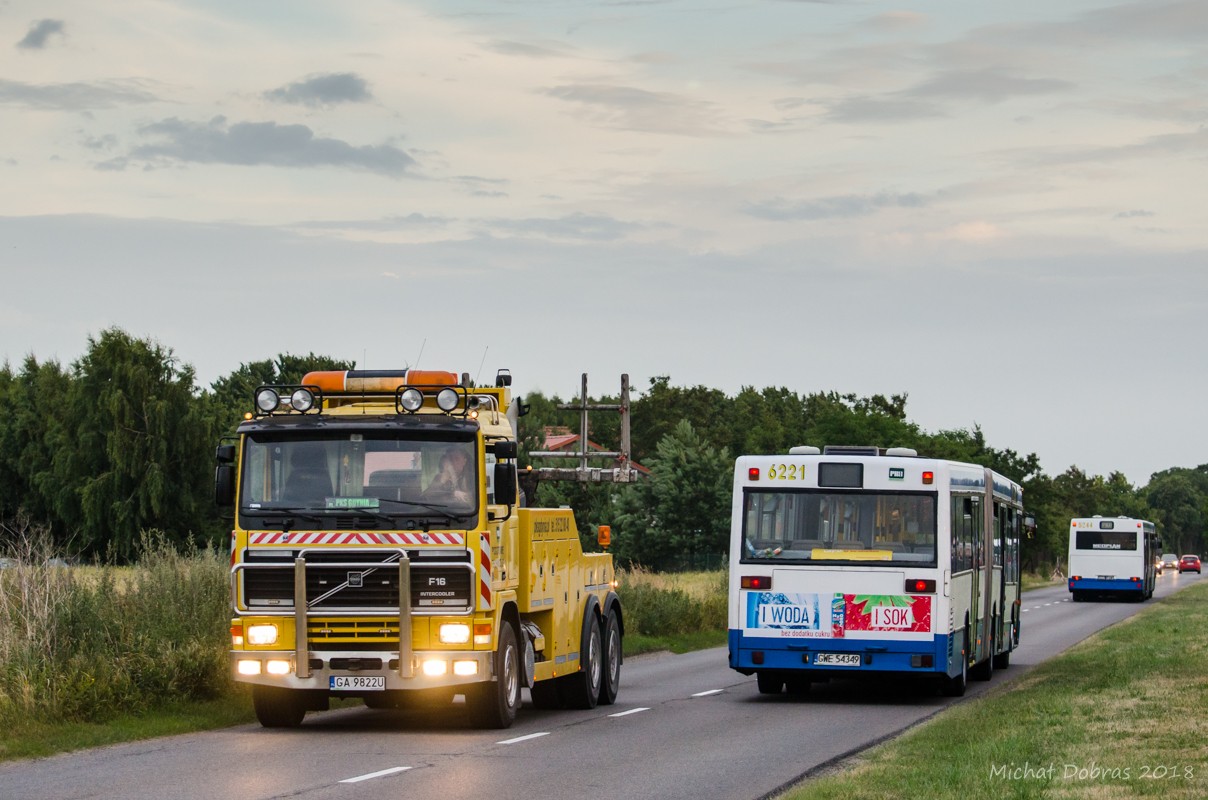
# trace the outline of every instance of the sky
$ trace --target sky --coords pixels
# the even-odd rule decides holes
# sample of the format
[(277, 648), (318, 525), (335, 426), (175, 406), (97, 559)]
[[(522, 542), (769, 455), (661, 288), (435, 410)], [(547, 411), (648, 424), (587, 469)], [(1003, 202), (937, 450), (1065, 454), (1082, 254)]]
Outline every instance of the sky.
[(113, 324), (171, 347), (205, 385), (243, 363), (285, 352), (332, 354), (373, 370), (407, 366), (481, 374), (511, 368), (517, 390), (574, 393), (584, 371), (594, 392), (615, 391), (623, 371), (639, 389), (655, 375), (735, 392), (745, 386), (909, 395), (908, 416), (928, 430), (981, 426), (991, 445), (1038, 453), (1050, 475), (1074, 465), (1098, 474), (1118, 470), (1140, 484), (1155, 470), (1208, 463), (1205, 180), (1208, 176), (1208, 2), (800, 2), (361, 0), (355, 3), (108, 0), (104, 3), (0, 0), (0, 358), (77, 359), (91, 336)]

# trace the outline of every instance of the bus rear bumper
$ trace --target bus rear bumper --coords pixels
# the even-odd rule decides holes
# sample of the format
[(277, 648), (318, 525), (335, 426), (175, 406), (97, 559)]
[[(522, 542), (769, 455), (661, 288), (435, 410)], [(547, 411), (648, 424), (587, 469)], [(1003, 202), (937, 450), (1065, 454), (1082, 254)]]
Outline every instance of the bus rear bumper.
[(1082, 591), (1099, 592), (1103, 591), (1120, 592), (1134, 592), (1139, 593), (1145, 590), (1145, 580), (1134, 581), (1129, 579), (1101, 579), (1069, 578), (1069, 591)]
[[(801, 671), (828, 677), (841, 677), (845, 674), (896, 672), (895, 673), (956, 675), (960, 668), (959, 646), (956, 656), (949, 653), (949, 635), (936, 633), (929, 641), (914, 641), (863, 639), (784, 640), (767, 637), (743, 637), (741, 630), (730, 629), (729, 634), (730, 667), (747, 676), (761, 670), (786, 671)], [(817, 654), (859, 654), (859, 666), (831, 666), (817, 664)]]

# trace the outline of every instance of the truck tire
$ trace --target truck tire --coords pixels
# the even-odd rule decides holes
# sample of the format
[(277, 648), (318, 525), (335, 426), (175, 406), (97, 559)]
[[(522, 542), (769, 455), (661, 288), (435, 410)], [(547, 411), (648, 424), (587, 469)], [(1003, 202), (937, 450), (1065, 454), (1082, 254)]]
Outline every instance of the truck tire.
[(620, 671), (622, 659), (622, 639), (618, 620), (614, 611), (610, 611), (605, 622), (602, 640), (603, 672), (598, 699), (599, 705), (610, 705), (614, 703), (618, 693), (620, 680)]
[(580, 670), (561, 679), (563, 683), (561, 688), (567, 707), (577, 709), (591, 709), (596, 707), (602, 688), (604, 659), (599, 620), (594, 613), (590, 613), (580, 645), (579, 656)]
[(784, 678), (778, 673), (766, 671), (756, 671), (758, 692), (762, 694), (780, 694), (784, 688), (785, 682)]
[(294, 691), (282, 688), (253, 685), (252, 690), (253, 705), (256, 716), (261, 725), (266, 728), (294, 728), (300, 726), (305, 716), (306, 709), (304, 704)]
[(510, 727), (514, 722), (521, 703), (520, 684), (520, 654), (515, 632), (510, 623), (505, 621), (501, 625), (499, 635), (499, 645), (494, 657), (496, 679), (479, 685), (467, 691), (467, 701), (473, 700), (473, 716), (477, 725), (484, 728), (501, 729)]

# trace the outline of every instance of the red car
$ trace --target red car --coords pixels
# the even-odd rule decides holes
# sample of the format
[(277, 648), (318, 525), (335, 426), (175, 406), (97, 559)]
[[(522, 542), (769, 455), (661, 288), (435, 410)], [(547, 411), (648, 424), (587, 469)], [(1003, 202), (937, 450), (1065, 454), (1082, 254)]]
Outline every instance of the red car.
[(1201, 574), (1201, 562), (1199, 557), (1195, 555), (1184, 555), (1180, 560), (1178, 568), (1180, 574), (1184, 572), (1194, 570), (1197, 574)]

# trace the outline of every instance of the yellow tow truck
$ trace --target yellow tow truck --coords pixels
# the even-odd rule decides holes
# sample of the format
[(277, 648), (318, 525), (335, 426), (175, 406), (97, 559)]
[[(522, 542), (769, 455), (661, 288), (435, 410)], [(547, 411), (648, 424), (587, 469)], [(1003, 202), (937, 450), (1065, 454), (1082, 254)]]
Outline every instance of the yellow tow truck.
[[(260, 386), (233, 443), (217, 447), (216, 502), (235, 509), (231, 546), (231, 666), (235, 680), (251, 684), (256, 715), (264, 727), (300, 726), (307, 711), (327, 709), (330, 698), (360, 697), (370, 708), (389, 708), (463, 695), (478, 726), (510, 727), (521, 705), (521, 687), (529, 687), (534, 706), (587, 708), (614, 702), (619, 687), (624, 621), (609, 553), (584, 553), (571, 510), (528, 508), (517, 476), (517, 419), (524, 407), (510, 396), (511, 375), (500, 369), (494, 387), (472, 387), (468, 375), (439, 371), (355, 371), (309, 373), (298, 386)], [(626, 453), (611, 470), (548, 470), (548, 479), (629, 481), (633, 476)], [(522, 478), (531, 495), (537, 471), (529, 469)]]

